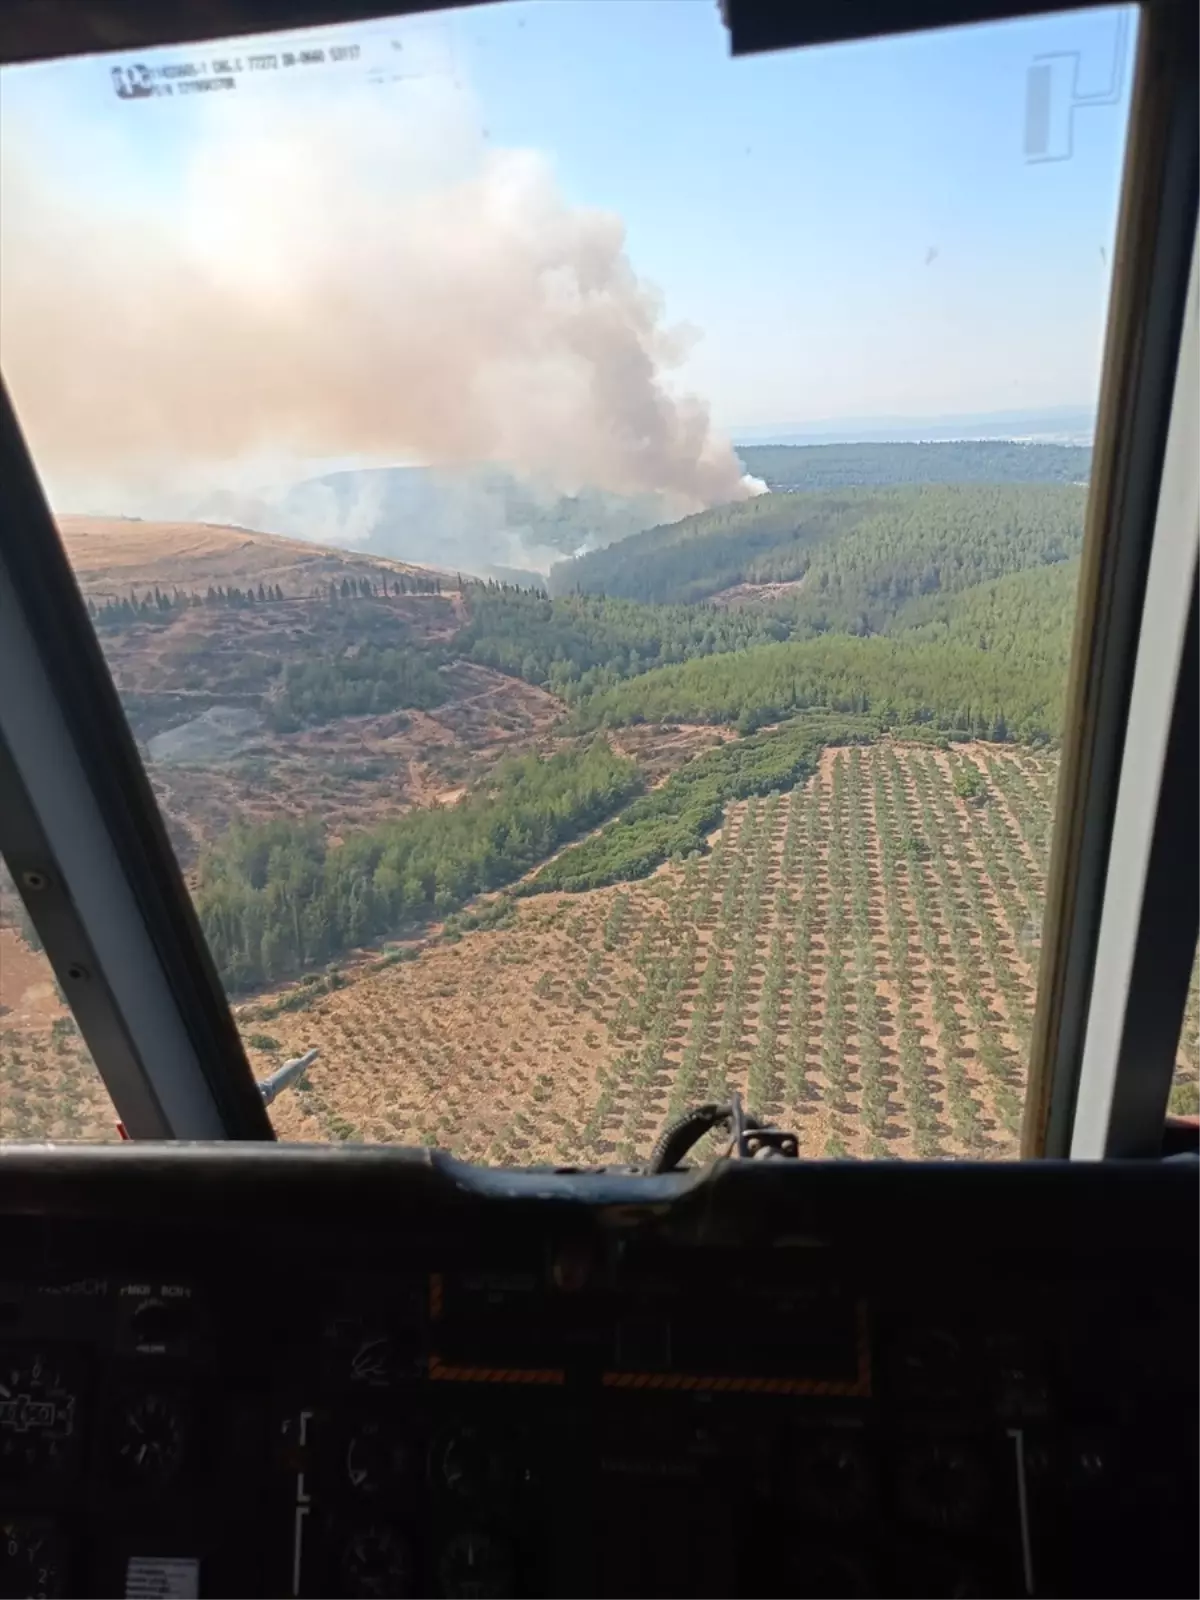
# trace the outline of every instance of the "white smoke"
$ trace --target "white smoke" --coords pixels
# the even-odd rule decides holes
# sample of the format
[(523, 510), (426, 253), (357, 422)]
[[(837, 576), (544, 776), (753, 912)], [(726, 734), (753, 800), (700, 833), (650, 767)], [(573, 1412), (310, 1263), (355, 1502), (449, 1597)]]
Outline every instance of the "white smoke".
[(129, 494), (238, 469), (257, 458), (331, 456), (443, 466), (496, 462), (569, 494), (584, 485), (623, 495), (659, 494), (678, 514), (764, 491), (712, 429), (705, 404), (673, 393), (665, 376), (685, 356), (689, 337), (665, 324), (661, 299), (631, 266), (619, 217), (566, 202), (545, 159), (531, 151), (493, 150), (463, 134), (461, 113), (425, 105), (424, 121), (355, 96), (352, 103), (214, 105), (191, 149), (173, 204), (158, 211), (121, 197), (121, 171), (82, 150), (58, 151), (58, 165), (13, 114), (0, 129), (0, 362), (39, 467), (49, 483), (113, 484)]

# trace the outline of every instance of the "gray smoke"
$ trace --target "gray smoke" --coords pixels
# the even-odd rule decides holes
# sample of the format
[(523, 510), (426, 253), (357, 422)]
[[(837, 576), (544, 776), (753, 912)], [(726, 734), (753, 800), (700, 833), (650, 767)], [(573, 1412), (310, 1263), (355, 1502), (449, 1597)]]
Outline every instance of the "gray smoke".
[(417, 176), (412, 131), (363, 105), (326, 111), (276, 106), (216, 113), (194, 149), (177, 203), (160, 211), (119, 201), (119, 175), (90, 172), (83, 183), (41, 158), (38, 143), (5, 121), (0, 213), (0, 362), (39, 466), (50, 484), (101, 484), (144, 493), (193, 478), (213, 486), (221, 469), (319, 456), (448, 466), (495, 463), (568, 495), (588, 486), (623, 496), (655, 495), (676, 515), (757, 492), (699, 401), (674, 395), (664, 377), (686, 352), (687, 339), (665, 325), (660, 296), (634, 273), (619, 217), (566, 202), (543, 158), (529, 152), (468, 150), (444, 182)]

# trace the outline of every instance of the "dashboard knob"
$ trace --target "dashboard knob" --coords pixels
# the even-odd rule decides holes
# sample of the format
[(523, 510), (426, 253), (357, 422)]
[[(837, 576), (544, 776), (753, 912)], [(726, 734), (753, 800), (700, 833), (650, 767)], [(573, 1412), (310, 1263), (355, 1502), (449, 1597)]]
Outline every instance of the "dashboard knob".
[(192, 1314), (190, 1302), (183, 1300), (167, 1300), (154, 1296), (138, 1302), (130, 1316), (129, 1333), (134, 1349), (140, 1352), (162, 1353), (179, 1349), (186, 1340)]

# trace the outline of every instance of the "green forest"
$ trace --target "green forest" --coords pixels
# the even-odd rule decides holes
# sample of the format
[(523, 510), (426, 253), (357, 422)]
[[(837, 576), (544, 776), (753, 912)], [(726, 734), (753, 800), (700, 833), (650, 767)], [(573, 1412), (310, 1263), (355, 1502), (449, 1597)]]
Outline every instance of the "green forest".
[(468, 589), (470, 620), (455, 640), (456, 651), (470, 660), (548, 688), (568, 700), (660, 666), (786, 639), (791, 635), (787, 620), (758, 611), (721, 612), (710, 606), (656, 606), (598, 596), (570, 595), (553, 599), (541, 592), (499, 586), (479, 587)]
[(657, 603), (698, 602), (742, 583), (804, 582), (785, 607), (793, 629), (875, 631), (902, 602), (919, 594), (962, 589), (1025, 568), (1067, 560), (1081, 549), (1086, 489), (1070, 485), (923, 486), (816, 494), (772, 494), (709, 511), (556, 566), (550, 577), (551, 593), (587, 592)]
[(638, 799), (603, 830), (565, 851), (541, 869), (529, 885), (529, 893), (556, 889), (579, 891), (644, 876), (664, 861), (704, 849), (706, 835), (720, 824), (726, 803), (734, 799), (790, 789), (812, 774), (824, 746), (865, 741), (875, 729), (863, 718), (816, 715), (780, 729), (725, 743), (686, 764), (660, 788)]
[[(793, 786), (811, 771), (824, 745), (870, 739), (889, 729), (920, 738), (1050, 742), (1060, 733), (1087, 490), (1067, 478), (1086, 469), (1074, 453), (1016, 446), (897, 446), (871, 458), (886, 487), (831, 486), (836, 472), (859, 473), (853, 446), (820, 456), (828, 480), (812, 492), (771, 493), (655, 528), (555, 568), (548, 589), (460, 579), (454, 595), (441, 595), (431, 578), (415, 610), (369, 580), (327, 587), (296, 617), (275, 591), (148, 592), (92, 609), (108, 638), (148, 621), (167, 628), (182, 609), (263, 607), (285, 627), (309, 629), (311, 648), (271, 666), (258, 702), (271, 732), (284, 736), (343, 718), (440, 707), (454, 700), (456, 662), (469, 662), (544, 687), (564, 701), (558, 754), (507, 756), (454, 807), (411, 810), (330, 842), (319, 815), (233, 831), (200, 860), (197, 896), (202, 922), (225, 980), (235, 990), (269, 983), (368, 943), (458, 912), (473, 896), (524, 881), (522, 892), (584, 889), (646, 874), (664, 861), (701, 850), (729, 800)], [(647, 792), (638, 766), (611, 748), (606, 730), (630, 725), (723, 724), (731, 734)], [(781, 476), (794, 455), (819, 460), (801, 449), (746, 463)], [(917, 482), (936, 460), (952, 482)], [(1064, 481), (1019, 482), (1023, 472)], [(738, 584), (765, 586), (721, 597)]]
[(817, 491), (850, 487), (883, 487), (902, 484), (1019, 483), (1083, 483), (1090, 477), (1091, 447), (1006, 440), (971, 440), (943, 442), (888, 442), (794, 446), (738, 446), (738, 454), (747, 472), (764, 480), (772, 490)]
[(581, 728), (645, 722), (733, 722), (744, 733), (811, 707), (871, 715), (881, 727), (929, 726), (947, 733), (996, 740), (1046, 741), (1057, 736), (1061, 721), (1066, 662), (1027, 659), (1013, 651), (983, 651), (959, 642), (926, 642), (920, 639), (831, 635), (819, 639), (771, 646), (665, 668), (589, 697), (574, 713)]
[(235, 830), (201, 859), (195, 898), (201, 923), (224, 982), (232, 991), (263, 985), (430, 917), (453, 912), (475, 893), (504, 887), (567, 841), (610, 816), (640, 785), (636, 765), (614, 754), (604, 739), (592, 740), (583, 750), (562, 752), (544, 760), (535, 755), (508, 759), (457, 805), (410, 811), (376, 828), (359, 831), (337, 846), (328, 844), (319, 819), (286, 820)]
[(448, 697), (447, 685), (439, 670), (440, 652), (408, 646), (386, 648), (364, 643), (351, 652), (324, 656), (287, 664), (277, 695), (267, 705), (271, 724), (279, 732), (292, 732), (303, 726), (352, 715), (377, 714), (409, 708), (430, 709), (443, 703)]
[(947, 641), (967, 645), (982, 651), (997, 651), (1050, 661), (1065, 673), (1073, 629), (1080, 562), (1077, 557), (1070, 561), (1010, 574), (957, 593), (938, 593), (919, 597), (902, 606), (887, 626), (887, 631), (930, 642)]

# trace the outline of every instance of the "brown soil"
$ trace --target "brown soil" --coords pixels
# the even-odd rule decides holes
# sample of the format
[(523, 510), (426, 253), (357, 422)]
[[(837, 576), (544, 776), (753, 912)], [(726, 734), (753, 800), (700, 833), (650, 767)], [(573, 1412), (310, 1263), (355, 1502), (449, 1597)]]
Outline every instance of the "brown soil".
[[(271, 1112), (283, 1138), (432, 1142), (473, 1159), (524, 1164), (542, 1160), (591, 1165), (642, 1156), (677, 1106), (739, 1087), (753, 1108), (797, 1132), (804, 1154), (917, 1154), (911, 1083), (900, 1070), (899, 1012), (906, 984), (941, 1155), (1014, 1155), (994, 1074), (985, 1069), (971, 987), (983, 993), (997, 1044), (1017, 1054), (1014, 1008), (1032, 1009), (1036, 974), (1014, 940), (1006, 907), (1013, 889), (987, 852), (990, 827), (1045, 829), (1055, 760), (999, 747), (958, 747), (956, 756), (1027, 772), (1028, 787), (1005, 805), (965, 806), (954, 796), (944, 756), (901, 744), (863, 748), (856, 792), (850, 751), (827, 750), (811, 783), (790, 795), (733, 804), (705, 856), (647, 879), (575, 896), (556, 894), (521, 899), (512, 925), (447, 941), (435, 931), (415, 961), (366, 953), (344, 968), (345, 987), (317, 995), (307, 1007), (273, 1012), (286, 990), (239, 1005), (239, 1022), (257, 1076), (315, 1044), (322, 1052), (304, 1084), (280, 1097)], [(112, 1137), (112, 1111), (54, 990), (47, 965), (4, 927), (0, 932), (0, 1131), (7, 1137)], [(871, 955), (886, 1117), (881, 1139), (871, 1139), (865, 1121), (867, 1039), (857, 1017), (856, 952), (864, 939)], [(834, 950), (845, 984), (844, 1082), (832, 1085), (826, 1041)], [(902, 817), (924, 839), (922, 795), (929, 797), (935, 837), (897, 865), (893, 890), (884, 871), (884, 837), (898, 842)], [(856, 815), (867, 842), (856, 894), (851, 850), (840, 897), (830, 877), (832, 843), (849, 844)], [(974, 922), (977, 894), (1012, 980), (1002, 993)], [(934, 1007), (934, 974), (945, 978), (962, 1042), (954, 1055)], [(1195, 1082), (1195, 999), (1181, 1046), (1181, 1079)], [(769, 969), (783, 956), (775, 1031), (769, 1035)], [(811, 943), (802, 961), (796, 943), (799, 907), (811, 906)], [(906, 937), (905, 976), (892, 963), (896, 937)], [(954, 926), (969, 949), (967, 968), (955, 959)], [(422, 722), (432, 785), (434, 729)], [(758, 912), (750, 916), (755, 866), (762, 872)], [(740, 959), (745, 980), (739, 1010), (732, 985)], [(829, 920), (839, 899), (844, 921), (839, 942)], [(444, 781), (433, 792), (451, 804), (458, 785)], [(886, 815), (877, 814), (874, 779), (879, 770)], [(843, 800), (834, 804), (834, 779), (840, 765)], [(919, 927), (918, 888), (931, 920)], [(1023, 1093), (1019, 1059), (1011, 1088)]]
[[(898, 996), (873, 798), (874, 767), (886, 747), (862, 750), (860, 796), (852, 795), (849, 751), (826, 750), (812, 783), (792, 795), (732, 805), (706, 856), (687, 867), (668, 866), (649, 880), (575, 896), (549, 895), (520, 902), (514, 926), (435, 945), (411, 963), (374, 967), (304, 1010), (257, 1022), (252, 1005), (242, 1023), (245, 1034), (263, 1027), (288, 1054), (317, 1043), (323, 1051), (306, 1089), (277, 1103), (275, 1124), (285, 1138), (351, 1137), (437, 1143), (476, 1160), (589, 1164), (644, 1155), (678, 1100), (690, 1040), (699, 1051), (686, 1097), (696, 1101), (736, 1085), (755, 1107), (798, 1132), (804, 1153), (819, 1156), (835, 1146), (863, 1156), (876, 1151), (863, 1123), (863, 1049), (855, 1013), (855, 917), (848, 856), (839, 957), (848, 992), (844, 1087), (835, 1094), (821, 1057), (829, 1000), (830, 841), (839, 829), (844, 845), (856, 804), (868, 837), (866, 934), (872, 954), (886, 1112), (883, 1145), (891, 1156), (916, 1153), (907, 1090), (898, 1068), (896, 1017)], [(941, 1153), (1014, 1154), (1016, 1145), (1002, 1125), (964, 996), (967, 975), (955, 971), (942, 885), (927, 861), (921, 868), (934, 915), (935, 958), (921, 944), (912, 895), (903, 888), (895, 912), (908, 924), (911, 1003), (926, 1056), (928, 1087), (938, 1110)], [(953, 1090), (929, 989), (934, 958), (950, 979), (964, 1039)], [(896, 803), (918, 821), (927, 750), (896, 746), (903, 784)], [(774, 948), (786, 955), (774, 1035), (763, 1034), (768, 966)], [(802, 1073), (787, 1063), (791, 1022), (802, 995), (811, 1023)], [(803, 971), (794, 956), (795, 907), (811, 896), (813, 941)], [(979, 1124), (968, 1147), (946, 1113), (950, 1093), (968, 1096), (964, 1117)], [(747, 964), (741, 1007), (727, 1026), (739, 946)], [(747, 924), (748, 884), (757, 859), (763, 868), (759, 915)], [(713, 960), (718, 977), (711, 1012), (702, 1012), (705, 968)], [(739, 858), (742, 885), (725, 917), (721, 902)], [(840, 763), (845, 793), (840, 811), (833, 803), (833, 776)], [(936, 760), (931, 771), (944, 779), (943, 805), (952, 803), (948, 771)], [(968, 870), (984, 871), (964, 832)], [(789, 826), (794, 832), (789, 871), (781, 870)], [(610, 920), (619, 900), (626, 907), (619, 931)], [(993, 894), (983, 902), (999, 920), (1000, 906)], [(1001, 1042), (1012, 1043), (997, 1005)]]
[(797, 593), (803, 586), (805, 579), (755, 584), (743, 583), (733, 586), (710, 597), (709, 603), (718, 609), (727, 610), (750, 609), (756, 607), (764, 607), (781, 598)]
[(36, 1033), (47, 1030), (53, 1021), (68, 1014), (58, 998), (54, 975), (44, 954), (30, 949), (11, 927), (0, 927), (0, 1021), (4, 1028)]
[(103, 1141), (117, 1138), (115, 1114), (104, 1086), (65, 1006), (59, 1000), (53, 973), (44, 953), (31, 950), (10, 926), (0, 926), (0, 1140), (45, 1139)]
[(155, 587), (205, 590), (210, 585), (278, 583), (288, 595), (304, 595), (335, 578), (434, 571), (403, 562), (215, 524), (62, 515), (55, 519), (84, 594), (99, 599)]
[[(175, 761), (147, 759), (148, 770), (177, 852), (185, 866), (191, 866), (205, 843), (219, 837), (235, 822), (314, 814), (335, 834), (461, 791), (515, 751), (552, 748), (563, 708), (554, 695), (470, 662), (458, 662), (442, 671), (451, 698), (435, 709), (350, 717), (289, 733), (275, 732), (264, 719), (281, 666), (310, 658), (318, 648), (326, 601), (295, 601), (241, 610), (207, 607), (185, 611), (166, 626), (141, 625), (103, 636), (106, 654), (136, 736), (148, 755), (156, 735), (184, 724), (214, 706), (243, 708), (260, 717), (231, 753), (218, 759)], [(449, 600), (432, 595), (354, 601), (354, 626), (436, 643), (452, 635), (457, 622)]]

